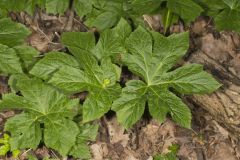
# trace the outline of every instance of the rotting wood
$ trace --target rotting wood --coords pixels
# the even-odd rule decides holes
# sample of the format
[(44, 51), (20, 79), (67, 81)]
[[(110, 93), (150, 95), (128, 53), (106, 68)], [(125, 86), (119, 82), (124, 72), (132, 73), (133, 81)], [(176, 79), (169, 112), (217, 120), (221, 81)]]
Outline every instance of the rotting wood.
[[(205, 33), (197, 38), (192, 38), (193, 47), (195, 51), (191, 52), (187, 59), (187, 63), (196, 63), (203, 64), (205, 69), (213, 75), (223, 86), (217, 91), (212, 94), (208, 95), (196, 95), (191, 97), (191, 101), (192, 101), (202, 107), (210, 113), (216, 120), (222, 124), (234, 135), (239, 139), (240, 129), (240, 49), (240, 35), (229, 32), (220, 33), (220, 37), (216, 38), (213, 33)], [(192, 36), (196, 36), (197, 33), (192, 32)]]

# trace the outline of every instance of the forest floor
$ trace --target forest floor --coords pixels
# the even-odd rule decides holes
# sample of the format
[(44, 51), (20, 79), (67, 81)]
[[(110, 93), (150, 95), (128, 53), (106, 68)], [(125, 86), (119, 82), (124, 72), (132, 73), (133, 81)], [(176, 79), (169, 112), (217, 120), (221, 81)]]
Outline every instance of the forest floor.
[[(152, 160), (155, 154), (170, 152), (168, 148), (174, 144), (178, 144), (179, 148), (176, 156), (181, 160), (238, 160), (240, 157), (240, 146), (227, 130), (211, 117), (212, 116), (200, 106), (193, 105), (186, 100), (192, 97), (183, 97), (191, 108), (193, 117), (191, 130), (182, 128), (178, 126), (169, 119), (165, 122), (161, 124), (149, 118), (148, 113), (131, 129), (126, 132), (117, 122), (114, 113), (109, 113), (100, 120), (100, 128), (96, 143), (90, 144), (94, 160)], [(88, 29), (82, 24), (78, 17), (74, 17), (69, 13), (64, 17), (50, 16), (43, 13), (39, 16), (36, 16), (33, 20), (23, 13), (18, 15), (14, 14), (10, 15), (14, 20), (24, 24), (32, 30), (32, 33), (27, 40), (28, 44), (36, 48), (43, 54), (50, 51), (64, 51), (66, 50), (60, 42), (60, 36), (63, 31), (89, 31), (94, 32), (94, 29)], [(222, 33), (214, 32), (209, 21), (203, 18), (199, 18), (188, 30), (190, 31), (191, 35), (198, 35), (198, 38), (208, 37), (210, 33), (214, 38), (220, 38)], [(65, 159), (72, 159), (70, 158), (62, 158), (54, 151), (40, 145), (39, 148), (35, 150), (25, 150), (20, 154), (19, 159), (23, 160), (30, 154), (34, 155), (40, 159), (46, 158)], [(0, 129), (3, 134), (3, 126), (7, 118), (11, 117), (19, 111), (0, 112)], [(147, 24), (156, 30), (161, 31), (161, 27), (156, 18), (149, 17), (145, 17)], [(0, 79), (0, 94), (10, 92), (7, 83), (8, 78), (2, 76)], [(185, 28), (180, 25), (176, 25), (171, 28), (171, 32), (183, 32)], [(191, 44), (189, 53), (198, 50)], [(1, 159), (14, 159), (9, 156), (0, 158)], [(192, 36), (191, 42), (193, 42), (195, 37)], [(205, 42), (211, 44), (211, 40)], [(121, 79), (128, 78), (126, 75)], [(179, 63), (184, 63), (184, 61)], [(227, 34), (231, 33), (223, 33)]]

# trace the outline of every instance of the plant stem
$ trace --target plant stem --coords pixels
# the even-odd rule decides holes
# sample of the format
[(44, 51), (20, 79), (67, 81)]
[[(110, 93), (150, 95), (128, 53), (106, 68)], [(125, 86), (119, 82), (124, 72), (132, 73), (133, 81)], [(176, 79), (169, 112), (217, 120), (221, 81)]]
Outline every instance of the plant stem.
[(167, 13), (166, 20), (164, 26), (164, 35), (165, 35), (171, 23), (172, 19), (172, 13), (170, 9), (167, 9)]

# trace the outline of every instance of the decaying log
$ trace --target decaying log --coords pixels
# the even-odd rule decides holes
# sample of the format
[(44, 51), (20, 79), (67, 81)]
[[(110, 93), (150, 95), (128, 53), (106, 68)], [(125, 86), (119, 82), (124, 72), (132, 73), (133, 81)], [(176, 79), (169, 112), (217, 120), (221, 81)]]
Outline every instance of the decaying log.
[(201, 32), (195, 31), (193, 28), (193, 33), (190, 35), (195, 37), (192, 39), (192, 50), (186, 62), (203, 64), (205, 69), (213, 75), (223, 86), (217, 91), (212, 94), (208, 95), (197, 95), (191, 97), (191, 101), (207, 110), (212, 116), (233, 134), (238, 137), (240, 137), (240, 73), (240, 35), (235, 33), (225, 32), (220, 33), (217, 37), (214, 33)]

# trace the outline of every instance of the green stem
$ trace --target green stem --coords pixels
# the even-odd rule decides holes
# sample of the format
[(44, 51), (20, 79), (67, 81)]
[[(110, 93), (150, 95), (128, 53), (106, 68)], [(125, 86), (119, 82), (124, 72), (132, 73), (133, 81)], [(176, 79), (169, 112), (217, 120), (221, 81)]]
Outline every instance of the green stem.
[(165, 35), (171, 23), (172, 19), (172, 13), (170, 9), (167, 9), (167, 13), (166, 20), (164, 26), (164, 35)]

